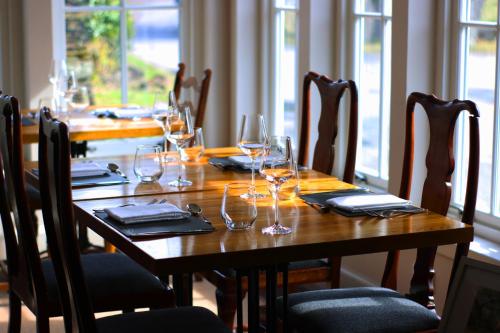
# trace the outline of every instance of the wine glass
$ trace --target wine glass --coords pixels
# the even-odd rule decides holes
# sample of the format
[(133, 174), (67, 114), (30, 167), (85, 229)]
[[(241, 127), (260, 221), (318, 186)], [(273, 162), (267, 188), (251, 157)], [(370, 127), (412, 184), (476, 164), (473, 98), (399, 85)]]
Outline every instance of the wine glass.
[(189, 142), (194, 135), (194, 129), (190, 109), (187, 105), (183, 107), (172, 110), (168, 115), (166, 122), (166, 134), (168, 141), (169, 141), (177, 146), (178, 158), (178, 178), (168, 183), (171, 186), (175, 186), (179, 187), (192, 185), (191, 181), (181, 178), (182, 167), (181, 150), (184, 145)]
[(274, 225), (262, 229), (262, 233), (274, 235), (291, 233), (292, 229), (281, 225), (279, 221), (279, 193), (281, 185), (287, 182), (289, 178), (293, 177), (296, 171), (290, 137), (284, 136), (273, 136), (270, 140), (270, 144), (265, 154), (262, 159), (259, 170), (260, 173), (270, 185), (269, 188), (274, 200)]
[(255, 115), (243, 115), (238, 141), (238, 146), (242, 152), (250, 158), (251, 162), (251, 170), (252, 174), (251, 183), (253, 191), (254, 192), (245, 194), (244, 197), (248, 198), (252, 197), (257, 198), (261, 198), (265, 195), (255, 192), (255, 162), (258, 157), (263, 155), (268, 141), (267, 131), (264, 118), (260, 113)]
[(190, 141), (181, 149), (181, 157), (183, 161), (197, 161), (203, 156), (205, 148), (204, 143), (203, 132), (201, 127), (194, 127), (194, 135)]
[(72, 111), (79, 112), (81, 112), (88, 108), (90, 104), (90, 98), (89, 93), (87, 87), (83, 86), (81, 86), (76, 88), (75, 92), (71, 98), (69, 102), (69, 106), (70, 106)]
[(168, 115), (178, 108), (175, 100), (175, 96), (172, 90), (168, 95), (160, 94), (155, 95), (153, 107), (152, 112), (152, 118), (158, 123), (161, 128), (163, 132), (164, 147), (164, 162), (171, 162), (176, 159), (167, 158), (167, 155), (169, 143), (167, 139), (166, 132), (166, 123)]

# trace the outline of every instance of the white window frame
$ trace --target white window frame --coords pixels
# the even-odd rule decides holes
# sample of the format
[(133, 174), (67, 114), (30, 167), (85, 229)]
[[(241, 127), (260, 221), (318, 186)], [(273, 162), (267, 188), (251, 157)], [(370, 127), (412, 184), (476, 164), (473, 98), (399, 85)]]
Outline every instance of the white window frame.
[[(467, 0), (460, 0), (451, 7), (452, 25), (451, 33), (452, 37), (451, 49), (449, 53), (450, 59), (456, 58), (456, 62), (452, 68), (452, 79), (450, 83), (450, 92), (451, 96), (457, 96), (463, 99), (467, 88), (466, 83), (466, 69), (462, 70), (466, 60), (465, 58), (467, 50), (468, 40), (463, 41), (468, 37), (463, 35), (468, 27), (491, 28), (496, 29), (496, 72), (494, 96), (494, 117), (495, 121), (493, 131), (492, 173), (490, 213), (482, 212), (476, 209), (475, 218), (477, 222), (481, 224), (481, 228), (476, 228), (476, 232), (482, 236), (496, 241), (500, 241), (500, 207), (494, 206), (500, 199), (500, 171), (497, 170), (500, 156), (500, 42), (500, 0), (498, 5), (497, 22), (486, 22), (466, 21), (467, 10), (466, 6), (468, 2)], [(455, 154), (457, 163), (453, 181), (456, 185), (460, 185), (458, 179), (464, 179), (463, 176), (466, 171), (466, 166), (462, 167), (461, 163), (462, 144), (462, 139), (460, 124), (464, 119), (460, 119), (456, 133), (456, 137)], [(454, 195), (452, 198), (452, 205), (461, 209), (461, 205), (457, 202), (458, 198)], [(466, 184), (461, 184), (464, 190)]]
[[(280, 37), (282, 32), (278, 25), (279, 15), (285, 11), (295, 12), (296, 16), (296, 44), (295, 48), (296, 56), (296, 62), (294, 70), (296, 79), (296, 85), (294, 89), (296, 105), (295, 113), (296, 119), (296, 124), (300, 124), (299, 109), (299, 81), (298, 73), (300, 50), (299, 39), (300, 17), (300, 0), (297, 0), (297, 7), (295, 8), (277, 5), (277, 0), (270, 0), (270, 24), (269, 29), (271, 33), (269, 53), (270, 74), (270, 90), (269, 107), (271, 111), (268, 121), (270, 125), (271, 132), (276, 135), (284, 135), (284, 108), (281, 108), (280, 103), (284, 99), (280, 94), (278, 86), (281, 75), (281, 66), (278, 64), (281, 56), (281, 48), (277, 48), (277, 43), (284, 44)], [(300, 130), (297, 125), (295, 129), (295, 138), (300, 140), (299, 136)], [(298, 142), (294, 142), (294, 146), (298, 147)]]
[[(368, 170), (359, 168), (355, 171), (362, 176), (367, 184), (379, 188), (387, 189), (388, 185), (389, 153), (389, 149), (383, 149), (384, 142), (389, 143), (390, 109), (390, 95), (391, 65), (390, 58), (392, 49), (387, 47), (387, 38), (392, 46), (391, 36), (392, 14), (389, 10), (392, 0), (382, 0), (382, 10), (380, 13), (376, 12), (367, 12), (360, 8), (361, 0), (349, 1), (348, 12), (349, 20), (346, 22), (350, 25), (347, 30), (352, 42), (350, 49), (346, 55), (349, 68), (351, 75), (356, 83), (360, 85), (360, 66), (363, 50), (363, 46), (360, 42), (360, 34), (362, 31), (362, 18), (378, 18), (382, 21), (381, 54), (380, 95), (379, 110), (379, 141), (378, 145), (379, 157), (377, 174), (374, 174)], [(360, 110), (358, 120), (358, 141), (357, 152), (361, 154), (361, 144), (363, 132), (362, 129), (362, 110)], [(383, 170), (387, 170), (387, 174), (382, 174)], [(361, 91), (360, 86), (357, 91)]]
[(183, 40), (185, 36), (184, 31), (185, 21), (186, 15), (183, 15), (183, 9), (185, 0), (179, 0), (179, 4), (166, 4), (132, 5), (127, 4), (125, 0), (120, 0), (120, 5), (114, 6), (83, 6), (73, 7), (65, 5), (65, 0), (52, 0), (53, 34), (54, 59), (66, 59), (66, 13), (79, 13), (83, 12), (87, 13), (99, 11), (120, 11), (120, 33), (119, 40), (120, 46), (120, 75), (121, 101), (124, 105), (128, 103), (128, 65), (126, 48), (127, 42), (126, 12), (130, 10), (160, 10), (177, 9), (179, 18), (179, 59), (183, 59)]

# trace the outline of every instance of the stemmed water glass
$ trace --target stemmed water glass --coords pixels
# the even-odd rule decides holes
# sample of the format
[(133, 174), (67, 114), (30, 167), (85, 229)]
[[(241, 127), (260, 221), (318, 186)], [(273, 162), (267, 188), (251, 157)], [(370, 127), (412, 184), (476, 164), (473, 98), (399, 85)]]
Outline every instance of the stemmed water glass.
[(253, 189), (251, 193), (244, 194), (243, 197), (248, 198), (261, 198), (265, 195), (255, 192), (255, 165), (256, 159), (264, 154), (266, 146), (268, 143), (268, 138), (267, 131), (264, 119), (261, 114), (251, 115), (252, 116), (243, 115), (241, 126), (238, 138), (238, 146), (242, 152), (250, 158), (251, 162), (251, 171), (252, 175), (250, 188)]
[(259, 170), (260, 174), (264, 177), (269, 184), (268, 187), (274, 199), (274, 225), (262, 229), (262, 233), (274, 235), (281, 234), (288, 234), (293, 230), (289, 227), (286, 227), (280, 224), (279, 207), (279, 195), (280, 187), (292, 177), (293, 177), (296, 171), (290, 137), (284, 136), (273, 136), (270, 140), (270, 144), (265, 154), (262, 159)]
[(166, 122), (166, 134), (168, 141), (169, 141), (177, 146), (178, 158), (178, 178), (168, 183), (171, 186), (175, 186), (179, 187), (192, 185), (191, 181), (181, 178), (182, 167), (181, 150), (184, 145), (189, 142), (194, 135), (194, 129), (190, 109), (187, 105), (183, 107), (175, 109), (170, 113), (168, 114)]

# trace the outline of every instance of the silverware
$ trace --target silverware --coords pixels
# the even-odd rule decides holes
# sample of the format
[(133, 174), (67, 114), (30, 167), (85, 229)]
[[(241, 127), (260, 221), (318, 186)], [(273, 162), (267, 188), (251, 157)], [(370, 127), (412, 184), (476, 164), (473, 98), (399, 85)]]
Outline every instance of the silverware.
[(198, 205), (194, 203), (190, 203), (186, 205), (188, 212), (189, 212), (194, 216), (198, 216), (202, 218), (205, 223), (211, 224), (211, 223), (202, 213), (202, 208)]
[(109, 170), (113, 173), (115, 173), (125, 178), (127, 178), (127, 176), (122, 172), (117, 164), (113, 163), (108, 163), (107, 168)]
[(305, 202), (313, 208), (317, 210), (321, 213), (327, 213), (329, 211), (329, 207), (328, 206), (313, 202), (307, 202), (307, 201)]

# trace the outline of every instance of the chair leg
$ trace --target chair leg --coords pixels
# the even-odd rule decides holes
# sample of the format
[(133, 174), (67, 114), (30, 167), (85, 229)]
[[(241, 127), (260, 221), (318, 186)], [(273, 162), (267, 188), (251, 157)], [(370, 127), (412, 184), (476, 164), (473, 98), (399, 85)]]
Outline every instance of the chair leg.
[[(231, 288), (231, 290), (226, 290), (216, 289), (216, 297), (218, 316), (228, 327), (232, 329), (234, 324), (234, 318), (236, 313), (237, 303), (237, 295), (235, 289)], [(246, 290), (241, 293), (243, 298)]]
[(9, 291), (9, 319), (8, 332), (11, 333), (19, 333), (21, 328), (21, 301), (17, 295), (12, 291)]
[(37, 333), (50, 333), (50, 331), (49, 318), (45, 316), (39, 315), (38, 314), (36, 323), (37, 327)]

